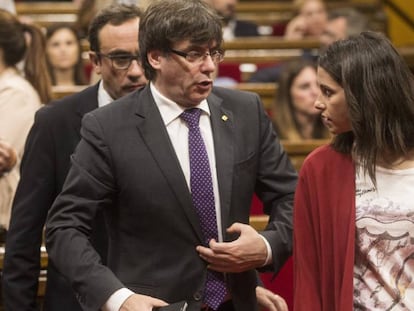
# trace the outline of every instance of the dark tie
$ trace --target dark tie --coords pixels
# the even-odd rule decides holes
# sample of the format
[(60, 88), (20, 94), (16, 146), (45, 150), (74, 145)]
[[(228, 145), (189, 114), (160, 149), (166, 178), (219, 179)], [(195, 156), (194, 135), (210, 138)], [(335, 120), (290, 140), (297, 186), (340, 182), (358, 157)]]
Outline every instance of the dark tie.
[[(189, 129), (188, 139), (190, 166), (190, 181), (192, 201), (199, 217), (205, 244), (207, 247), (210, 239), (218, 240), (217, 222), (215, 208), (214, 196), (211, 173), (207, 151), (199, 127), (199, 121), (201, 110), (197, 108), (192, 108), (183, 112), (180, 116), (187, 124)], [(208, 270), (204, 298), (204, 303), (216, 310), (223, 301), (226, 294), (226, 286), (224, 281), (223, 274), (214, 271)]]

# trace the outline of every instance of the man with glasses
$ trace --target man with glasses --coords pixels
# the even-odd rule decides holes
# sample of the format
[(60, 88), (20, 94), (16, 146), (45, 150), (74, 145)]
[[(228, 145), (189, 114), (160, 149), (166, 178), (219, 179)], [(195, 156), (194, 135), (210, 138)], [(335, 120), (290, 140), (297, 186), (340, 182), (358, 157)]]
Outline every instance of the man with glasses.
[[(62, 191), (49, 212), (46, 230), (46, 241), (50, 258), (71, 283), (84, 310), (129, 310), (144, 311), (182, 301), (188, 303), (187, 311), (214, 310), (258, 311), (255, 290), (257, 283), (256, 268), (277, 272), (291, 254), (292, 206), (297, 174), (281, 146), (257, 94), (213, 87), (212, 76), (223, 56), (221, 49), (222, 33), (220, 18), (203, 0), (155, 0), (148, 7), (140, 21), (139, 46), (145, 75), (150, 82), (147, 86), (108, 105), (85, 115), (81, 130), (82, 138), (72, 158), (72, 165)], [(102, 265), (95, 251), (88, 242), (94, 215), (104, 210), (109, 237), (108, 266)], [(253, 192), (262, 199), (270, 220), (267, 230), (259, 233), (247, 224)]]
[[(100, 82), (80, 92), (57, 101), (41, 109), (36, 115), (35, 121), (28, 137), (21, 168), (22, 172), (20, 181), (13, 205), (10, 228), (7, 236), (3, 275), (3, 299), (5, 310), (39, 310), (36, 300), (40, 267), (40, 250), (47, 213), (57, 195), (60, 192), (70, 166), (70, 157), (80, 139), (81, 120), (84, 114), (94, 109), (107, 104), (145, 85), (146, 80), (139, 62), (138, 37), (138, 24), (142, 13), (136, 6), (114, 5), (102, 10), (90, 24), (89, 38), (91, 51), (90, 58), (96, 71), (101, 77)], [(81, 309), (70, 285), (58, 271), (52, 261), (48, 261), (47, 282), (43, 310), (75, 311)], [(101, 255), (101, 259), (105, 263), (107, 248), (106, 233), (102, 213), (95, 216), (92, 233), (91, 242)], [(69, 260), (72, 254), (67, 253)]]

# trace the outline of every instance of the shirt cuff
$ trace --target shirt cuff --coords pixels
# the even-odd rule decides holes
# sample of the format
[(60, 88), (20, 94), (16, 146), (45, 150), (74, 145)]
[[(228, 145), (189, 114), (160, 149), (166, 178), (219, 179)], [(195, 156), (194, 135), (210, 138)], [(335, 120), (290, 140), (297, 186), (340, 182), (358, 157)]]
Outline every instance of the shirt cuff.
[(265, 237), (261, 235), (260, 236), (263, 240), (266, 246), (267, 250), (267, 255), (266, 259), (264, 263), (261, 267), (262, 267), (266, 266), (272, 262), (272, 250), (269, 243)]
[(103, 306), (101, 310), (104, 311), (119, 311), (122, 305), (130, 296), (134, 294), (135, 293), (126, 288), (121, 288), (113, 293), (106, 302)]

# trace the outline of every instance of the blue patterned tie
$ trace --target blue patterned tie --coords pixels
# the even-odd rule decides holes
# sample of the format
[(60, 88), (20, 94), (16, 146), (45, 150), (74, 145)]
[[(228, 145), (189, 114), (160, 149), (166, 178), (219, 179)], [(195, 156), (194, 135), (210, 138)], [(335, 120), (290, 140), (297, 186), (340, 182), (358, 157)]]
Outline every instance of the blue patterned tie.
[[(206, 246), (208, 246), (209, 241), (212, 239), (218, 240), (218, 233), (212, 180), (208, 156), (199, 126), (199, 121), (201, 110), (197, 108), (192, 108), (183, 112), (180, 116), (187, 124), (189, 129), (188, 139), (190, 166), (190, 181), (192, 201), (200, 220), (200, 223)], [(216, 310), (223, 301), (226, 294), (226, 286), (224, 281), (223, 274), (208, 269), (204, 298), (204, 303)]]

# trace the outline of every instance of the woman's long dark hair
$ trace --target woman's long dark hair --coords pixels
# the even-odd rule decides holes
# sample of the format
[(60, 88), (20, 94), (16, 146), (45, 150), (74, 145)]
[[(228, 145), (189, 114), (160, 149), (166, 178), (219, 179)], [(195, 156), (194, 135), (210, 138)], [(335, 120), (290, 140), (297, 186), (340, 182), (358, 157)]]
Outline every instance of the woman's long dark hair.
[(326, 70), (335, 81), (343, 87), (349, 111), (352, 131), (337, 135), (333, 142), (333, 146), (337, 151), (348, 154), (352, 154), (375, 184), (375, 169), (378, 159), (385, 162), (389, 159), (394, 159), (404, 156), (414, 148), (414, 81), (412, 73), (404, 60), (386, 37), (382, 34), (371, 32), (364, 32), (359, 35), (346, 40), (336, 42), (329, 46), (319, 59), (319, 66)]

